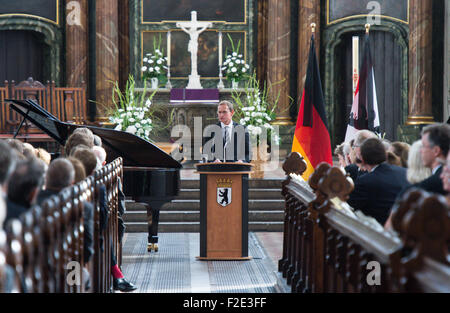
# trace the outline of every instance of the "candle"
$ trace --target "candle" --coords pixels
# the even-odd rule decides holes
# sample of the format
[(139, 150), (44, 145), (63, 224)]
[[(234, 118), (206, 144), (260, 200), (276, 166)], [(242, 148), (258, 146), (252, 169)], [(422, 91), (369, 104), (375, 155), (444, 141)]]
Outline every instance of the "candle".
[(167, 36), (167, 65), (170, 66), (171, 56), (171, 33), (172, 32), (168, 31)]
[(222, 32), (219, 32), (219, 41), (218, 45), (219, 55), (219, 66), (222, 66)]

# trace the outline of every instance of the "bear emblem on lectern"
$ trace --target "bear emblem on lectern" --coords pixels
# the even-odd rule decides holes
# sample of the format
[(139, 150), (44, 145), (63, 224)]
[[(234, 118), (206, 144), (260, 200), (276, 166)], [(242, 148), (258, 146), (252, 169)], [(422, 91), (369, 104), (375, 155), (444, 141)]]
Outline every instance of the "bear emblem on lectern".
[(231, 189), (232, 184), (232, 180), (230, 179), (217, 179), (217, 203), (224, 207), (228, 205), (232, 202), (232, 187)]

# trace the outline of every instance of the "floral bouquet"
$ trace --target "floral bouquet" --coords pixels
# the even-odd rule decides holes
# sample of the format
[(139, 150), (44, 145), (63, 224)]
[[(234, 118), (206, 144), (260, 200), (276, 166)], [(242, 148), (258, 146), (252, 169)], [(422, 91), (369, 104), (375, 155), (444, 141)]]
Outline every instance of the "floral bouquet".
[(153, 108), (151, 100), (154, 95), (156, 90), (148, 97), (146, 97), (146, 89), (144, 84), (143, 92), (140, 95), (135, 92), (135, 82), (131, 74), (126, 84), (125, 91), (121, 92), (116, 81), (113, 91), (113, 97), (112, 97), (115, 108), (109, 112), (110, 117), (109, 118), (110, 122), (117, 124), (115, 128), (117, 130), (125, 131), (150, 141), (150, 134), (155, 125), (153, 118), (156, 108)]
[[(240, 124), (246, 126), (251, 137), (257, 138), (257, 142), (259, 145), (259, 137), (263, 132), (267, 132), (267, 138), (269, 142), (274, 129), (270, 122), (276, 118), (275, 110), (278, 99), (276, 99), (274, 105), (269, 105), (267, 98), (268, 98), (268, 90), (265, 84), (263, 89), (261, 90), (255, 74), (252, 75), (245, 87), (246, 100), (246, 104), (242, 102), (240, 93), (233, 91), (232, 96), (234, 101), (237, 105), (234, 116), (238, 119)], [(274, 139), (278, 144), (280, 140), (278, 135), (274, 133)]]
[(233, 80), (237, 82), (241, 80), (247, 76), (247, 72), (249, 69), (249, 65), (245, 63), (244, 59), (242, 54), (239, 54), (240, 40), (235, 50), (235, 48), (231, 36), (227, 34), (231, 43), (232, 49), (232, 53), (227, 55), (223, 64), (222, 70), (225, 72), (225, 75), (229, 81), (233, 81)]
[(153, 78), (157, 78), (161, 81), (165, 79), (168, 67), (167, 66), (167, 57), (164, 56), (160, 49), (161, 41), (161, 35), (157, 43), (154, 37), (153, 44), (153, 52), (145, 54), (143, 61), (143, 65), (141, 69), (143, 75), (143, 79), (146, 80)]

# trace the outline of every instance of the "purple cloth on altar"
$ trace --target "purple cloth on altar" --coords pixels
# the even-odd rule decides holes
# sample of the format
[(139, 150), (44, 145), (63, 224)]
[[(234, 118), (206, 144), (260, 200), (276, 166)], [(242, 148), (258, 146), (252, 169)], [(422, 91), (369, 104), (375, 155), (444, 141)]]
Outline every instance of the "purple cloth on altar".
[(213, 102), (219, 102), (219, 89), (171, 89), (170, 96), (170, 103), (194, 103), (205, 102), (209, 103)]

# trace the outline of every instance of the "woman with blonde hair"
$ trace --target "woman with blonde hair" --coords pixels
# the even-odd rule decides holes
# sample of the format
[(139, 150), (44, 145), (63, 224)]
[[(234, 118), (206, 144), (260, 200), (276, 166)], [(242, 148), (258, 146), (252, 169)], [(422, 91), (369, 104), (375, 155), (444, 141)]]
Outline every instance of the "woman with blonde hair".
[(422, 146), (422, 141), (418, 140), (412, 144), (409, 150), (408, 158), (407, 179), (411, 184), (420, 182), (432, 175), (431, 169), (424, 166), (420, 151)]

